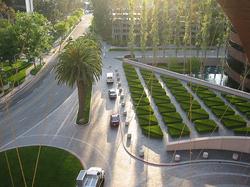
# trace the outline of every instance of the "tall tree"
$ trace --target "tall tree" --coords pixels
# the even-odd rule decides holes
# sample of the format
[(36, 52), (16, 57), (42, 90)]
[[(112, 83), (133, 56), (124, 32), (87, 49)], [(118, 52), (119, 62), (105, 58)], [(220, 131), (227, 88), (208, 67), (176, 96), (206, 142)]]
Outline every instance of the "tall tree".
[(131, 56), (134, 56), (134, 52), (135, 38), (134, 28), (135, 24), (134, 13), (134, 0), (129, 0), (129, 29), (128, 42), (128, 46), (130, 50)]
[(142, 55), (143, 53), (142, 57), (145, 58), (145, 54), (147, 41), (148, 33), (147, 31), (148, 27), (147, 13), (146, 2), (148, 1), (144, 0), (143, 1), (142, 9), (141, 18), (141, 33), (140, 40), (142, 51)]
[(77, 123), (80, 124), (84, 121), (84, 114), (83, 114), (85, 102), (85, 97), (86, 89), (90, 88), (93, 82), (99, 79), (101, 75), (102, 71), (102, 64), (101, 53), (102, 53), (100, 45), (92, 39), (87, 36), (82, 37), (71, 43), (66, 47), (65, 51), (61, 54), (59, 58), (59, 62), (56, 67), (56, 78), (59, 84), (65, 84), (72, 88), (76, 83), (78, 91), (79, 108), (77, 118)]
[(153, 59), (154, 63), (157, 63), (157, 57), (159, 41), (159, 35), (158, 26), (159, 28), (158, 20), (158, 16), (159, 4), (158, 0), (154, 0), (153, 16), (152, 19), (152, 27), (151, 31), (153, 47)]
[(25, 54), (29, 62), (33, 62), (35, 66), (35, 58), (40, 56), (43, 52), (49, 48), (51, 43), (51, 38), (50, 31), (51, 27), (46, 18), (42, 15), (38, 13), (29, 14), (21, 12), (20, 12), (16, 14), (16, 18), (14, 26), (14, 28), (17, 38), (17, 40), (20, 46), (21, 52), (21, 53)]

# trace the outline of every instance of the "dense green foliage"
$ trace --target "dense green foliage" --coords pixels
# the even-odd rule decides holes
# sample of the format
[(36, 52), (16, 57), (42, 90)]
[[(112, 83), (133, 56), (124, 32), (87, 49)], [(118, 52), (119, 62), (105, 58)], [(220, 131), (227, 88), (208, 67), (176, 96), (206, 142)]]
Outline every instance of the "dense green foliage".
[[(48, 147), (41, 147), (41, 150), (37, 169), (34, 182), (34, 186), (41, 187), (52, 187), (56, 186), (65, 187), (75, 187), (75, 180), (80, 170), (83, 169), (82, 165), (76, 157), (65, 151), (60, 149)], [(8, 162), (13, 180), (14, 186), (23, 187), (25, 186), (21, 171), (20, 162), (19, 164), (16, 148), (8, 151), (0, 153), (0, 163), (1, 167), (0, 174), (1, 186), (5, 187), (12, 186), (10, 174), (8, 168)], [(26, 147), (18, 149), (20, 157), (22, 168), (24, 173), (25, 181), (27, 186), (32, 186), (32, 183), (34, 175), (37, 157), (38, 155), (39, 147)]]
[(134, 106), (136, 115), (137, 115), (138, 123), (140, 126), (143, 134), (146, 136), (154, 138), (162, 138), (163, 134), (161, 129), (158, 124), (158, 122), (154, 114), (154, 112), (151, 106), (143, 87), (142, 86), (137, 74), (134, 68), (130, 65), (125, 64), (123, 65), (126, 77), (128, 82), (129, 88)]

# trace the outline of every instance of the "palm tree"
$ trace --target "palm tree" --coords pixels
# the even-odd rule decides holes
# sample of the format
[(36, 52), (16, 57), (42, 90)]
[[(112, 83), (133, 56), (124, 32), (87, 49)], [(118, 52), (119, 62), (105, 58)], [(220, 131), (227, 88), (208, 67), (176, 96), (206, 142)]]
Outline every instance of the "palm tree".
[(78, 91), (79, 106), (77, 118), (77, 123), (79, 124), (83, 123), (84, 119), (84, 108), (85, 102), (86, 90), (92, 88), (92, 83), (100, 78), (102, 71), (102, 62), (101, 55), (102, 53), (100, 44), (87, 35), (79, 38), (75, 41), (69, 43), (65, 50), (60, 54), (59, 58), (59, 62), (56, 66), (56, 79), (58, 80), (58, 84), (65, 84), (72, 88), (76, 83)]

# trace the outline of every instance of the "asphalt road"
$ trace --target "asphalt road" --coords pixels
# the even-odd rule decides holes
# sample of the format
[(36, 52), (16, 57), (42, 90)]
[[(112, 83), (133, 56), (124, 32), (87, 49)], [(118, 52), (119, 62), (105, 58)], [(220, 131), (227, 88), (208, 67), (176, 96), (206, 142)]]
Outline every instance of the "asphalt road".
[[(0, 139), (1, 145), (9, 141), (32, 127), (44, 118), (53, 111), (69, 97), (72, 93), (74, 89), (71, 89), (63, 85), (58, 85), (55, 79), (55, 75), (53, 65), (48, 71), (44, 77), (40, 80), (26, 92), (23, 94), (8, 106), (4, 110), (0, 111)], [(85, 32), (89, 25), (92, 19), (90, 15), (88, 15), (83, 18), (81, 22), (73, 32), (71, 37), (74, 39), (80, 36)], [(58, 60), (53, 58), (52, 60)], [(49, 63), (55, 63), (54, 61)]]
[[(141, 146), (145, 146), (145, 161), (150, 161), (156, 163), (160, 163), (165, 161), (167, 156), (165, 148), (162, 141), (148, 139), (142, 135), (136, 122), (131, 101), (128, 95), (128, 90), (127, 85), (122, 68), (122, 62), (114, 59), (116, 53), (110, 53), (105, 49), (103, 73), (101, 78), (93, 87), (90, 122), (88, 126), (81, 126), (75, 125), (76, 114), (77, 110), (77, 92), (64, 86), (58, 86), (55, 80), (53, 70), (49, 74), (33, 92), (4, 112), (0, 113), (0, 151), (19, 146), (38, 145), (47, 145), (59, 147), (69, 151), (78, 157), (86, 168), (93, 166), (99, 166), (104, 168), (106, 172), (105, 186), (110, 187), (125, 187), (129, 186), (134, 187), (159, 187), (163, 186), (178, 187), (223, 187), (227, 186), (240, 187), (245, 187), (250, 186), (250, 178), (249, 180), (250, 168), (248, 165), (238, 165), (218, 163), (211, 163), (197, 164), (174, 167), (154, 167), (132, 158), (125, 151), (122, 143), (123, 137), (121, 132), (128, 133), (132, 133), (132, 139), (130, 143), (126, 142), (125, 146), (130, 151), (136, 154)], [(105, 81), (106, 73), (111, 71), (115, 73), (116, 68), (118, 71), (122, 86), (126, 104), (125, 109), (121, 108), (120, 103), (121, 103), (120, 96), (115, 100), (108, 100), (108, 89), (112, 87), (117, 88), (117, 81), (112, 86), (108, 86)], [(109, 115), (117, 112), (121, 114), (123, 110), (127, 110), (129, 116), (121, 118), (123, 123), (118, 129), (109, 127)], [(124, 121), (130, 121), (129, 127), (123, 127)], [(81, 34), (84, 30), (80, 26), (76, 34)]]

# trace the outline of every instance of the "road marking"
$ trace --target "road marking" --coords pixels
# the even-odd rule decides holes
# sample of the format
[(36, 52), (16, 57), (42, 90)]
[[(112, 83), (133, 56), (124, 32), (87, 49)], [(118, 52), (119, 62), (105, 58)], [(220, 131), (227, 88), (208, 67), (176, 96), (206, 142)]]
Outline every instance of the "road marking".
[(21, 122), (23, 121), (28, 118), (25, 117), (20, 120), (18, 121)]
[(22, 99), (18, 101), (17, 104), (21, 103), (23, 100), (24, 99)]

